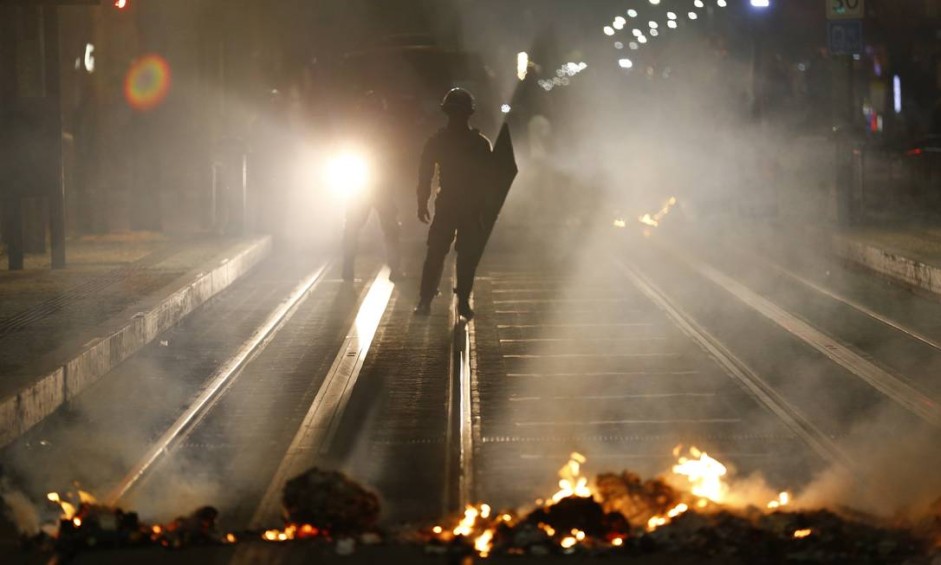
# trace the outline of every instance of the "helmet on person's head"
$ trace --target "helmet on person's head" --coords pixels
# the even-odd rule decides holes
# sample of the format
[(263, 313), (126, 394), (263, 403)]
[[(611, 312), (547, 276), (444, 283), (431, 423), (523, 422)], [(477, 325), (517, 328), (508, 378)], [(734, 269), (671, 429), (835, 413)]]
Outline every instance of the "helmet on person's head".
[(473, 96), (466, 90), (462, 88), (451, 88), (444, 97), (441, 104), (441, 108), (444, 113), (448, 115), (470, 115), (474, 113), (475, 109), (475, 102)]

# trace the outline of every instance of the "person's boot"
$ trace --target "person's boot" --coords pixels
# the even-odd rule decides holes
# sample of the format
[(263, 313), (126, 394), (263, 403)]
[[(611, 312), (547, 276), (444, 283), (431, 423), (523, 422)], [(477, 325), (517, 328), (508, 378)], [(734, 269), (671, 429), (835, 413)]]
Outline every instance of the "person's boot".
[(426, 316), (430, 315), (431, 309), (431, 298), (422, 298), (414, 309), (414, 314), (421, 316)]
[(459, 297), (458, 300), (458, 312), (460, 316), (464, 318), (468, 321), (472, 320), (474, 316), (474, 312), (470, 305), (469, 298)]

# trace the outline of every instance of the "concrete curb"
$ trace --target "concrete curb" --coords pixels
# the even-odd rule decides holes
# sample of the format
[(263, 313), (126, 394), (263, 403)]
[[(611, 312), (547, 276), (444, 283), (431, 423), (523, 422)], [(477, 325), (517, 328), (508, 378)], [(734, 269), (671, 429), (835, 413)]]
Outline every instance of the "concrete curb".
[(838, 234), (834, 234), (831, 243), (833, 251), (839, 256), (911, 286), (937, 294), (941, 294), (941, 267), (924, 263), (895, 253), (891, 251), (848, 238)]
[(117, 327), (108, 336), (90, 343), (79, 353), (51, 371), (38, 377), (29, 385), (19, 390), (17, 394), (0, 400), (0, 447), (7, 445), (53, 412), (65, 402), (75, 397), (121, 362), (149, 343), (161, 333), (178, 323), (187, 315), (249, 271), (269, 254), (272, 246), (271, 236), (264, 236), (245, 244), (233, 256), (222, 259), (220, 263), (209, 271), (202, 271), (191, 275), (191, 280), (181, 288), (161, 298), (144, 311), (127, 316), (113, 324), (105, 324), (109, 328)]

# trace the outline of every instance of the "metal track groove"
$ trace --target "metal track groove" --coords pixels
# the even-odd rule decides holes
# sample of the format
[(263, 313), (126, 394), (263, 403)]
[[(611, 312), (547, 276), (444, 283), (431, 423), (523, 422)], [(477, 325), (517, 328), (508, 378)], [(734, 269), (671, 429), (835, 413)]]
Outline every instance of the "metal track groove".
[(933, 426), (941, 427), (941, 406), (928, 396), (897, 376), (880, 367), (813, 326), (785, 310), (714, 268), (689, 258), (683, 258), (689, 265), (703, 276), (724, 289), (748, 306), (843, 367), (901, 406)]
[(327, 262), (303, 279), (244, 343), (209, 379), (202, 391), (179, 418), (171, 425), (112, 490), (105, 499), (107, 505), (114, 506), (150, 472), (158, 462), (184, 441), (209, 412), (241, 372), (243, 368), (261, 353), (290, 319), (313, 290), (323, 279), (330, 263)]
[(855, 467), (853, 462), (831, 438), (811, 422), (795, 407), (790, 404), (759, 376), (721, 344), (718, 340), (686, 314), (646, 277), (635, 269), (619, 261), (616, 264), (633, 285), (653, 302), (688, 336), (706, 352), (748, 393), (773, 414), (789, 429), (825, 460), (851, 470)]
[(261, 527), (266, 521), (279, 514), (280, 494), (284, 485), (293, 473), (302, 471), (301, 467), (309, 454), (322, 455), (329, 451), (392, 293), (394, 285), (389, 279), (390, 268), (386, 266), (380, 269), (361, 302), (357, 315), (336, 357), (278, 467), (251, 521), (253, 527)]

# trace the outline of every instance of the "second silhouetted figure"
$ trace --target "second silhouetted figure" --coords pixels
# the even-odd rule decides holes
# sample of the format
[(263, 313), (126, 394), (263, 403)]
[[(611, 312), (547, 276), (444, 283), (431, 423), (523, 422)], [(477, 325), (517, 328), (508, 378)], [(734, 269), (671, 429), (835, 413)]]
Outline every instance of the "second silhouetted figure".
[[(459, 314), (467, 319), (474, 317), (469, 301), (482, 244), (481, 211), (484, 202), (491, 148), (490, 141), (477, 130), (469, 127), (469, 119), (476, 109), (472, 95), (464, 89), (455, 88), (446, 93), (440, 108), (448, 117), (448, 125), (436, 133), (426, 142), (421, 158), (417, 191), (419, 220), (425, 223), (431, 221), (420, 289), (420, 300), (414, 312), (424, 315), (429, 313), (432, 299), (437, 295), (445, 259), (456, 236), (457, 266), (457, 285), (454, 290), (458, 297)], [(435, 200), (435, 213), (432, 221), (428, 206), (436, 164), (438, 171), (439, 188)]]

